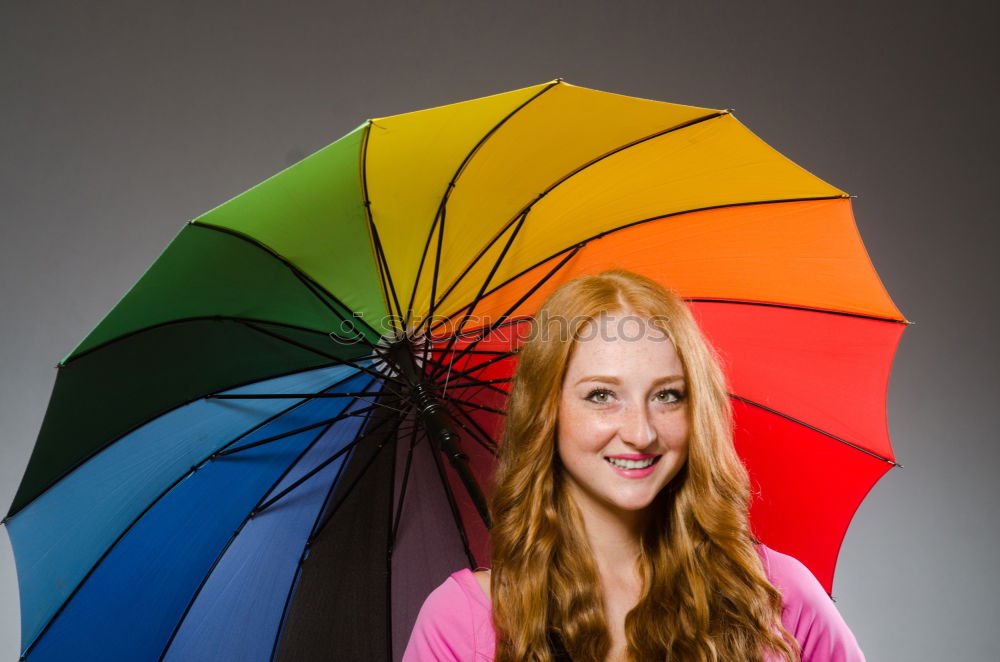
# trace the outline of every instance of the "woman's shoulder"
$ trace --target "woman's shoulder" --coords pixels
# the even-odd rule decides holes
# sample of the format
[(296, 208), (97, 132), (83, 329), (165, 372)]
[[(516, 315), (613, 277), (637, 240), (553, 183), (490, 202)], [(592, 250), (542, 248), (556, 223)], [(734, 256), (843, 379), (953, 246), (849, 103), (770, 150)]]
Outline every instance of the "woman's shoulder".
[(420, 613), (436, 614), (440, 612), (451, 614), (462, 613), (474, 615), (481, 615), (484, 610), (488, 613), (491, 606), (488, 598), (484, 593), (479, 579), (476, 573), (468, 569), (463, 569), (453, 573), (427, 596)]
[(403, 657), (404, 662), (415, 662), (427, 660), (468, 660), (491, 659), (495, 646), (489, 601), (472, 571), (464, 569), (452, 574), (427, 596), (419, 612)]
[(760, 544), (758, 548), (769, 580), (782, 595), (782, 623), (802, 647), (802, 660), (849, 662), (864, 662), (864, 657), (853, 634), (848, 627), (828, 594), (809, 569), (798, 559)]
[(766, 574), (773, 585), (781, 590), (784, 595), (785, 591), (798, 595), (814, 593), (816, 588), (828, 599), (825, 592), (810, 570), (800, 561), (793, 556), (779, 552), (763, 544), (758, 544), (757, 550), (762, 559)]
[(769, 581), (781, 592), (786, 612), (790, 610), (797, 614), (804, 609), (817, 610), (828, 606), (832, 607), (832, 600), (809, 569), (795, 557), (782, 553), (760, 544), (757, 548), (763, 562)]

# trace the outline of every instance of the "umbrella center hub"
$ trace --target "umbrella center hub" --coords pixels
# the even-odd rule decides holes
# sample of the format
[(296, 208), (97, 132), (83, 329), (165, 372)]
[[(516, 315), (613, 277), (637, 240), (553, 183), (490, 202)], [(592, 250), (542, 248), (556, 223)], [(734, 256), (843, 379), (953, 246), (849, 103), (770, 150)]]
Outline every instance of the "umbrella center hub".
[(403, 338), (390, 344), (385, 353), (386, 361), (393, 365), (397, 373), (405, 382), (408, 387), (408, 395), (425, 427), (431, 440), (440, 450), (453, 459), (466, 459), (458, 445), (458, 435), (454, 430), (452, 422), (441, 400), (437, 397), (431, 384), (424, 379), (421, 371), (418, 367), (413, 344), (409, 338)]

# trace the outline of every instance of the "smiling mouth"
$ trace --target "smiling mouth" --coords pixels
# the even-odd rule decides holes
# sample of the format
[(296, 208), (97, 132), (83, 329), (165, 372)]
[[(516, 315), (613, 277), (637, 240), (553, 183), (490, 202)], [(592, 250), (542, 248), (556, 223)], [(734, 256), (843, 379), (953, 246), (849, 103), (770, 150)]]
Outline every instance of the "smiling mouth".
[(626, 470), (639, 470), (648, 468), (660, 460), (661, 456), (658, 455), (638, 460), (623, 459), (621, 458), (606, 457), (605, 460), (615, 467)]

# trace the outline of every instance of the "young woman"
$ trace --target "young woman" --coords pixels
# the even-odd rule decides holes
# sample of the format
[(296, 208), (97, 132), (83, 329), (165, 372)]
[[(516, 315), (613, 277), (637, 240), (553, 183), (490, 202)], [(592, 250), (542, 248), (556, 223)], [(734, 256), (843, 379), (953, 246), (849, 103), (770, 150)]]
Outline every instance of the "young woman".
[(422, 607), (403, 661), (447, 660), (512, 662), (570, 660), (577, 662), (631, 661), (718, 662), (753, 661), (864, 662), (857, 643), (821, 586), (801, 563), (755, 542), (748, 525), (749, 488), (746, 472), (733, 448), (731, 413), (723, 375), (684, 302), (654, 281), (629, 272), (613, 271), (574, 280), (553, 292), (536, 317), (533, 334), (521, 350), (509, 401), (493, 500), (492, 571), (457, 571), (432, 593)]

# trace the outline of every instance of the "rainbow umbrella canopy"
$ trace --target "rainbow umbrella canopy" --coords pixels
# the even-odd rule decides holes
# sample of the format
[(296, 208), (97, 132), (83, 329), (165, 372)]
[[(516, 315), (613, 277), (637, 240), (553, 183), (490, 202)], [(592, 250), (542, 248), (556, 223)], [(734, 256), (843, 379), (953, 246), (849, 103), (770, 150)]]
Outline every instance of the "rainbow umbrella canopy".
[(509, 380), (533, 315), (552, 288), (582, 274), (622, 267), (654, 278), (684, 296), (725, 365), (736, 419), (736, 443), (755, 484), (751, 520), (761, 541), (801, 559), (830, 591), (836, 558), (851, 517), (870, 488), (895, 463), (886, 428), (885, 396), (892, 357), (905, 323), (877, 277), (856, 230), (849, 197), (772, 150), (727, 112), (620, 96), (557, 81), (471, 101), (368, 121), (341, 139), (188, 224), (106, 318), (60, 364), (53, 393), (33, 454), (5, 522), (12, 540), (21, 593), (23, 660), (255, 660), (398, 659), (423, 598), (453, 570), (488, 564), (488, 519), (484, 509)]

